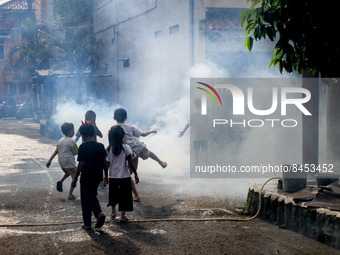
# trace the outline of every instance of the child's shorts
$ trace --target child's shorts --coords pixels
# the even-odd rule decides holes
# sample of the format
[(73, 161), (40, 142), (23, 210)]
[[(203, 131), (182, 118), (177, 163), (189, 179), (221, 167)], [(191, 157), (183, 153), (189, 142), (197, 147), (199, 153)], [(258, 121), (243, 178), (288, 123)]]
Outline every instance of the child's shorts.
[(138, 157), (142, 158), (144, 160), (148, 159), (150, 157), (150, 153), (148, 149), (147, 149), (145, 145), (144, 146), (144, 147), (140, 153), (139, 152)]
[(76, 171), (77, 168), (75, 167), (73, 168), (62, 168), (62, 169), (65, 173), (70, 175), (72, 178), (73, 179), (75, 175)]
[[(144, 143), (144, 146), (141, 152), (137, 155), (133, 153), (132, 158), (135, 165), (136, 169), (138, 168), (138, 159), (139, 157), (143, 159), (144, 160), (148, 159), (150, 156), (150, 152), (146, 147)], [(130, 173), (131, 174), (132, 174), (132, 170), (129, 165)]]

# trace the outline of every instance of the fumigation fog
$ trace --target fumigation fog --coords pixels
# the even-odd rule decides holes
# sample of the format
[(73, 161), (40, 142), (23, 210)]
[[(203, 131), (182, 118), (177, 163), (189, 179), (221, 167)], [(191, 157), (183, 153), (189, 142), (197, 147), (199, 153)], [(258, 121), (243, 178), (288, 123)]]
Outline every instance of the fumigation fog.
[[(190, 178), (190, 127), (183, 137), (177, 137), (188, 122), (190, 117), (190, 78), (257, 78), (282, 78), (299, 77), (295, 74), (280, 74), (278, 70), (269, 66), (271, 55), (250, 54), (240, 71), (230, 70), (221, 64), (221, 58), (212, 54), (205, 63), (197, 64), (186, 64), (194, 44), (191, 38), (180, 31), (177, 35), (175, 43), (164, 36), (160, 38), (153, 38), (155, 23), (150, 23), (145, 29), (150, 30), (149, 37), (145, 31), (134, 30), (129, 32), (123, 29), (116, 28), (113, 42), (118, 44), (117, 48), (112, 47), (112, 52), (99, 53), (118, 59), (129, 55), (130, 66), (124, 69), (120, 66), (117, 70), (120, 77), (112, 79), (120, 83), (119, 94), (106, 95), (105, 99), (98, 98), (93, 91), (81, 91), (85, 96), (84, 103), (79, 103), (69, 95), (56, 106), (55, 122), (59, 125), (64, 122), (73, 122), (77, 131), (87, 110), (93, 110), (97, 115), (97, 125), (104, 135), (103, 139), (97, 139), (107, 147), (108, 143), (107, 133), (110, 127), (116, 123), (113, 119), (114, 110), (120, 107), (125, 108), (128, 113), (127, 123), (133, 124), (143, 131), (156, 129), (157, 133), (140, 139), (146, 144), (147, 148), (153, 152), (161, 159), (168, 163), (168, 167), (164, 170), (153, 160), (140, 160), (138, 168), (140, 179), (156, 177), (161, 182), (179, 183), (178, 188), (180, 192), (202, 195), (226, 196), (245, 199), (249, 187), (256, 183), (263, 183), (264, 178)], [(252, 128), (241, 141), (230, 141), (225, 137), (224, 155), (233, 161), (250, 165), (265, 162), (276, 164), (300, 163), (301, 159), (301, 125), (293, 130), (279, 132), (274, 128)], [(213, 41), (214, 47), (223, 48), (226, 44), (233, 49), (239, 49), (243, 52), (240, 57), (244, 56), (244, 35), (239, 32), (232, 34), (227, 41)], [(270, 103), (272, 99), (270, 94), (271, 88), (261, 87), (256, 90), (256, 100)], [(130, 52), (137, 48), (143, 46), (143, 51), (134, 57)], [(175, 15), (179, 19), (179, 23), (187, 18), (183, 8), (183, 16), (179, 13)], [(167, 22), (167, 18), (159, 21), (158, 27)], [(139, 75), (130, 76), (128, 70), (132, 70)], [(224, 62), (233, 63), (233, 59), (225, 59)], [(269, 50), (273, 49), (273, 44), (268, 44)], [(128, 41), (128, 33), (134, 34)], [(118, 45), (124, 41), (124, 46)], [(214, 155), (210, 153), (211, 160)], [(258, 47), (254, 42), (254, 48)], [(108, 62), (109, 69), (111, 64)]]
[[(207, 65), (200, 65), (193, 67), (186, 72), (186, 76), (181, 85), (181, 89), (177, 100), (164, 105), (158, 102), (152, 107), (143, 108), (143, 102), (151, 102), (158, 96), (151, 92), (149, 98), (144, 97), (136, 103), (139, 109), (137, 113), (134, 111), (135, 103), (121, 104), (115, 104), (89, 96), (85, 104), (78, 104), (74, 101), (66, 100), (58, 105), (55, 117), (57, 123), (70, 122), (74, 123), (76, 130), (81, 124), (81, 120), (85, 121), (84, 117), (86, 110), (92, 110), (96, 112), (97, 116), (96, 122), (104, 137), (97, 140), (108, 146), (108, 131), (112, 125), (116, 124), (113, 115), (115, 109), (122, 107), (126, 109), (128, 113), (127, 123), (133, 124), (143, 131), (156, 129), (157, 133), (140, 139), (145, 143), (148, 149), (152, 151), (161, 159), (168, 163), (168, 167), (164, 170), (154, 161), (150, 159), (144, 161), (140, 159), (138, 169), (141, 180), (154, 177), (161, 182), (178, 183), (177, 187), (179, 192), (202, 195), (224, 196), (244, 200), (250, 186), (264, 182), (265, 178), (190, 178), (190, 127), (183, 137), (177, 136), (188, 122), (190, 117), (190, 100), (189, 89), (191, 77), (218, 78), (228, 77), (227, 70), (221, 70), (215, 65), (211, 63)], [(291, 130), (287, 130), (285, 135), (270, 127), (259, 129), (253, 128), (242, 141), (230, 141), (225, 148), (225, 156), (230, 158), (232, 162), (239, 162), (247, 165), (262, 163), (263, 161), (278, 164), (282, 163), (289, 159), (293, 161), (287, 163), (300, 162), (301, 156), (299, 149), (301, 145), (300, 133), (301, 127), (296, 128), (291, 136)], [(271, 101), (271, 95), (267, 94), (267, 98), (262, 99)], [(152, 86), (145, 89), (152, 91)], [(208, 155), (213, 158), (213, 153)], [(293, 148), (289, 147), (294, 144)]]

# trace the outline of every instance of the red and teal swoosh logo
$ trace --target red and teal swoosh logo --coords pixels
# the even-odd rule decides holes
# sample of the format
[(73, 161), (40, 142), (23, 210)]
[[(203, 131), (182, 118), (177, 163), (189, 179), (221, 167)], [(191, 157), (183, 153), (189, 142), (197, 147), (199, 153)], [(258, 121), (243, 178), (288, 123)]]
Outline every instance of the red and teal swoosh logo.
[[(207, 83), (198, 82), (197, 83), (205, 86), (211, 90), (217, 97), (222, 107), (222, 102), (220, 97), (216, 90), (210, 85), (206, 84)], [(213, 100), (215, 104), (216, 106), (217, 104), (217, 103), (212, 93), (208, 90), (204, 88), (198, 87), (196, 88), (204, 91), (213, 99)]]

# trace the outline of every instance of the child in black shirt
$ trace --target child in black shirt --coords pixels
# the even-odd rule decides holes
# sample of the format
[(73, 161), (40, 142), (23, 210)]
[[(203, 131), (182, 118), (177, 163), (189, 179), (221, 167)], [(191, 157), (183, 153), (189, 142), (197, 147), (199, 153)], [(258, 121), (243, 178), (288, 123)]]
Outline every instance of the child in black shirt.
[(72, 185), (75, 187), (77, 183), (78, 177), (81, 173), (80, 182), (80, 190), (82, 210), (84, 225), (81, 227), (86, 230), (91, 230), (91, 217), (93, 212), (97, 220), (94, 228), (101, 228), (105, 222), (105, 216), (101, 209), (97, 196), (97, 191), (99, 183), (103, 180), (103, 169), (105, 174), (104, 179), (104, 184), (106, 185), (108, 181), (107, 172), (108, 174), (108, 167), (106, 161), (107, 154), (103, 144), (94, 141), (95, 133), (95, 128), (90, 123), (85, 123), (80, 128), (80, 133), (84, 142), (80, 145), (78, 153), (78, 159), (79, 163), (77, 169)]

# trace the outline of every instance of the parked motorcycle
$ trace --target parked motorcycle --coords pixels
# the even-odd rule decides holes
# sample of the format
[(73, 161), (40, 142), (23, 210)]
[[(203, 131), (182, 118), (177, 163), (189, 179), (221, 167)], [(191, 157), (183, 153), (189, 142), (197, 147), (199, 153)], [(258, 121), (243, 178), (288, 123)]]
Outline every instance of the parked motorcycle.
[(16, 113), (16, 119), (19, 120), (23, 120), (21, 119), (32, 117), (32, 102), (30, 101), (25, 101), (23, 104), (19, 105), (19, 107)]

